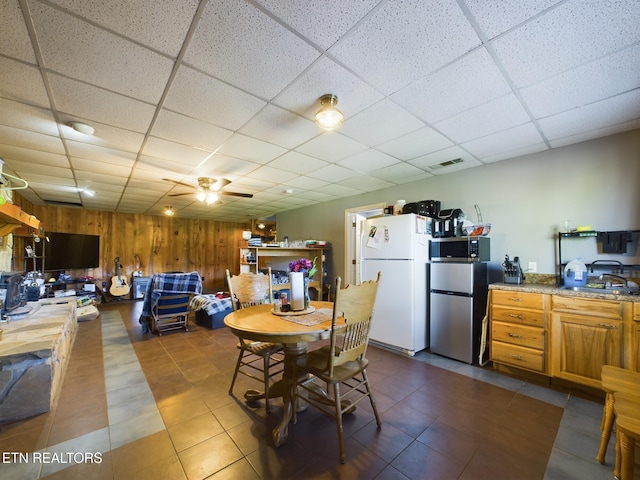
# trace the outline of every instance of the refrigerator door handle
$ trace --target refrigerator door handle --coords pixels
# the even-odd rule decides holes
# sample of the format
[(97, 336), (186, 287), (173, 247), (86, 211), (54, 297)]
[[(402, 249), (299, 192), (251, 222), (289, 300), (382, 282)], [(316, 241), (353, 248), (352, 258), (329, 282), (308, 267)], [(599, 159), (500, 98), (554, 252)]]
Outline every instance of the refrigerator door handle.
[(439, 294), (457, 296), (472, 298), (473, 294), (472, 293), (460, 292), (449, 291), (443, 290), (432, 289), (431, 288), (430, 293), (435, 294)]

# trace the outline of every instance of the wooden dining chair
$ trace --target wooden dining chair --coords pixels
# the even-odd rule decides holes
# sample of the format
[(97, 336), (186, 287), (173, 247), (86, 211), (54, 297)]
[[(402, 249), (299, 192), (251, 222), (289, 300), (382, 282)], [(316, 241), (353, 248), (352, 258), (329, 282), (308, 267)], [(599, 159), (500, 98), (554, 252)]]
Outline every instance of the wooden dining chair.
[(613, 394), (615, 398), (614, 407), (616, 415), (616, 460), (614, 472), (614, 477), (621, 480), (632, 480), (638, 477), (634, 477), (634, 473), (636, 442), (640, 440), (640, 396), (625, 392), (617, 392)]
[[(366, 371), (368, 364), (366, 356), (371, 322), (376, 295), (381, 275), (379, 272), (376, 281), (366, 281), (356, 286), (352, 284), (341, 290), (341, 277), (336, 277), (331, 331), (329, 344), (307, 353), (294, 367), (295, 378), (299, 378), (299, 391), (306, 394), (305, 401), (336, 420), (341, 464), (345, 462), (345, 458), (342, 417), (344, 413), (353, 413), (358, 402), (368, 397), (379, 429), (381, 422), (373, 396)], [(296, 397), (294, 412), (295, 416), (298, 401)]]
[(637, 372), (619, 367), (608, 365), (603, 365), (601, 373), (601, 377), (602, 387), (606, 394), (601, 425), (601, 438), (599, 450), (596, 458), (599, 463), (604, 464), (607, 448), (612, 432), (615, 416), (614, 405), (616, 392), (640, 396), (640, 372)]
[[(238, 346), (239, 353), (231, 384), (229, 390), (229, 394), (233, 395), (233, 388), (239, 373), (263, 383), (265, 394), (265, 411), (270, 414), (269, 392), (273, 377), (283, 372), (283, 344), (252, 341), (239, 338)], [(264, 304), (268, 299), (270, 303), (273, 298), (273, 294), (271, 278), (271, 271), (269, 267), (267, 275), (260, 273), (255, 274), (251, 272), (233, 276), (226, 269), (226, 276), (234, 312), (239, 309)]]

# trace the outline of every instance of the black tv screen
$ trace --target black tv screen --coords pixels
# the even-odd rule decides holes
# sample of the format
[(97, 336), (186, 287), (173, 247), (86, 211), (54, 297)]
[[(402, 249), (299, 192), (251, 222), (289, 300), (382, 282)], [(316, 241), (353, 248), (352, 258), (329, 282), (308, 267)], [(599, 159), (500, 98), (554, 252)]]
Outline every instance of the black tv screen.
[(65, 233), (51, 232), (47, 235), (50, 241), (46, 246), (45, 266), (47, 271), (56, 270), (86, 269), (99, 267), (100, 255), (100, 236), (95, 235), (73, 234)]

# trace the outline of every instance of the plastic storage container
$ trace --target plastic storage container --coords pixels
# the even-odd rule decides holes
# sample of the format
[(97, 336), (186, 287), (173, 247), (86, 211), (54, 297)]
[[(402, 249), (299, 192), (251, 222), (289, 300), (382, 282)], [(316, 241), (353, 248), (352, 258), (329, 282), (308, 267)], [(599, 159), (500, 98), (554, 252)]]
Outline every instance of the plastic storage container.
[(585, 264), (578, 259), (574, 259), (569, 262), (565, 267), (564, 272), (564, 285), (571, 287), (578, 287), (585, 286), (587, 281), (587, 268)]

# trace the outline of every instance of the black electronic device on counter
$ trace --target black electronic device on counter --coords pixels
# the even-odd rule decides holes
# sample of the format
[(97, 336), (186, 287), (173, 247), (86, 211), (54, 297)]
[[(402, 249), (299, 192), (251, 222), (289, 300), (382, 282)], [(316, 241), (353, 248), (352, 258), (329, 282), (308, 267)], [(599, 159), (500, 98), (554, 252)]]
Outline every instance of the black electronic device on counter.
[(0, 272), (0, 299), (2, 302), (2, 307), (0, 311), (0, 316), (4, 317), (13, 310), (26, 304), (26, 294), (23, 275), (19, 272)]
[(461, 209), (456, 208), (452, 209), (440, 210), (433, 222), (433, 238), (441, 238), (461, 236), (462, 217), (463, 213)]

